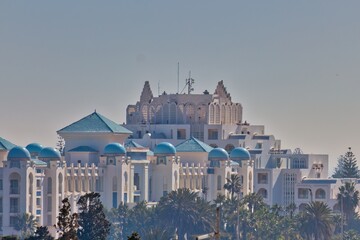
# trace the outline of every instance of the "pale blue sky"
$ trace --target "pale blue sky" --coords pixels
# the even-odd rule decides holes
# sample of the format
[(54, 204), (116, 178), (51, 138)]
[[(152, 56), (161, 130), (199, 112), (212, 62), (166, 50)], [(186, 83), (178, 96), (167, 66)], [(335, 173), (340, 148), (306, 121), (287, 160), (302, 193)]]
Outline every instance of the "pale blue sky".
[(189, 70), (196, 81), (195, 92), (214, 91), (217, 81), (223, 80), (234, 101), (243, 103), (244, 119), (253, 124), (265, 124), (267, 132), (281, 139), (284, 148), (300, 147), (306, 152), (330, 154), (330, 160), (335, 164), (337, 156), (345, 152), (348, 146), (352, 146), (355, 154), (360, 154), (359, 106), (360, 44), (360, 1), (232, 1), (178, 1), (0, 1), (0, 99), (1, 105), (0, 136), (20, 145), (25, 145), (34, 141), (55, 147), (57, 130), (90, 113), (95, 110), (120, 123), (124, 122), (126, 105), (137, 102), (145, 80), (149, 81), (155, 94), (158, 82), (162, 91), (177, 92), (177, 62), (180, 62), (180, 77), (182, 86)]

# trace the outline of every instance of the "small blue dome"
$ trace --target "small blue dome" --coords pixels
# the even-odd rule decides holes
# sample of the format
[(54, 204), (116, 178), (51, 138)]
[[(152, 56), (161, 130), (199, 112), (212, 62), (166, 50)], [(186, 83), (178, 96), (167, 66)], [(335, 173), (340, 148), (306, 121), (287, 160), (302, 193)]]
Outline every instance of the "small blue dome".
[(38, 158), (41, 160), (46, 160), (50, 159), (59, 160), (61, 159), (61, 155), (59, 151), (57, 149), (49, 147), (45, 147), (47, 148), (43, 148), (39, 154)]
[(16, 146), (9, 151), (8, 156), (8, 160), (17, 159), (29, 159), (29, 161), (31, 157), (29, 152), (26, 148), (18, 146)]
[(121, 144), (117, 143), (113, 142), (115, 143), (111, 143), (105, 146), (104, 151), (104, 155), (108, 155), (117, 156), (125, 155), (126, 153), (126, 149)]
[(222, 148), (215, 148), (211, 150), (208, 155), (208, 160), (216, 160), (214, 161), (228, 160), (229, 158), (229, 156), (226, 150)]
[(26, 147), (26, 148), (30, 153), (31, 155), (35, 154), (33, 155), (38, 155), (43, 148), (43, 146), (38, 143), (30, 143), (32, 144), (28, 144)]
[(250, 160), (250, 154), (246, 149), (241, 147), (236, 147), (238, 148), (233, 149), (230, 154), (230, 159), (234, 161), (239, 162), (243, 160)]
[(155, 147), (154, 151), (154, 155), (167, 156), (172, 156), (176, 154), (176, 150), (174, 146), (170, 143), (166, 142), (162, 142)]

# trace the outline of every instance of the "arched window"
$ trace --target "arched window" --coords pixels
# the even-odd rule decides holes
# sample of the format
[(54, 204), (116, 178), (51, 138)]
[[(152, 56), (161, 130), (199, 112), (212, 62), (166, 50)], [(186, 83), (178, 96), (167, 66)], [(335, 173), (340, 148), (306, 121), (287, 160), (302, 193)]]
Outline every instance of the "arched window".
[(150, 106), (149, 111), (149, 122), (151, 123), (155, 123), (155, 116), (156, 112), (154, 106)]
[(232, 105), (232, 109), (231, 116), (232, 118), (231, 123), (236, 123), (237, 121), (236, 117), (237, 115), (237, 109), (236, 105)]
[(177, 107), (176, 103), (172, 102), (170, 105), (170, 121), (168, 121), (172, 124), (176, 124), (177, 122)]
[(179, 188), (178, 187), (178, 172), (176, 171), (174, 171), (175, 186), (175, 189)]
[(20, 186), (21, 178), (19, 174), (17, 173), (13, 173), (9, 176), (10, 184), (10, 194), (19, 194), (20, 192)]
[(113, 177), (112, 186), (112, 191), (117, 191), (117, 177), (115, 176)]
[(124, 187), (124, 191), (127, 191), (128, 189), (128, 176), (127, 172), (124, 172), (124, 183), (125, 181)]
[(217, 105), (215, 107), (215, 124), (220, 124), (220, 115), (221, 117), (220, 107), (221, 106)]
[(222, 178), (221, 180), (221, 175), (218, 175), (217, 178), (217, 190), (221, 190), (222, 188), (222, 180), (221, 182)]
[(258, 194), (264, 198), (265, 200), (268, 196), (268, 193), (266, 189), (262, 188), (260, 190), (259, 188)]
[(299, 211), (304, 211), (306, 206), (308, 205), (304, 203), (303, 203), (299, 205)]
[(225, 107), (223, 104), (221, 107), (221, 124), (225, 124), (226, 122), (226, 112)]
[(325, 199), (326, 195), (325, 190), (324, 190), (320, 188), (321, 189), (317, 189), (315, 193), (315, 198), (318, 199)]
[(62, 194), (63, 188), (63, 180), (62, 173), (59, 173), (58, 178), (58, 193), (61, 194)]
[(166, 103), (165, 105), (164, 103), (163, 110), (163, 123), (168, 124), (170, 123), (170, 104)]
[(50, 194), (52, 193), (52, 179), (53, 178), (49, 177), (47, 183), (47, 193)]
[(230, 123), (231, 121), (231, 108), (228, 104), (226, 107), (226, 115), (225, 119), (226, 117), (225, 123)]
[(209, 107), (209, 123), (212, 124), (213, 124), (215, 119), (214, 118), (214, 113), (215, 109), (213, 104), (212, 103)]
[(336, 203), (333, 207), (333, 211), (336, 212), (340, 212), (341, 210), (341, 209), (338, 203)]
[(33, 185), (34, 179), (33, 175), (34, 174), (30, 173), (28, 179), (29, 177), (29, 203), (28, 207), (29, 205), (29, 210), (27, 211), (32, 212), (33, 210), (33, 201), (34, 195), (33, 191), (34, 183)]

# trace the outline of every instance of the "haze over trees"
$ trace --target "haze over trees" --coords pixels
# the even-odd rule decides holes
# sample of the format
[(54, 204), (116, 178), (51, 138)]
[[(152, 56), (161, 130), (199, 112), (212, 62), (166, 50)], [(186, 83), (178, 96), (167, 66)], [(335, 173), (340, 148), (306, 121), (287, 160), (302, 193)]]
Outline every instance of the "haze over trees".
[[(158, 204), (149, 206), (146, 202), (140, 202), (130, 209), (125, 203), (120, 203), (118, 207), (108, 210), (104, 209), (98, 193), (88, 193), (80, 197), (77, 203), (79, 213), (72, 213), (70, 203), (67, 197), (62, 201), (62, 205), (56, 226), (61, 240), (78, 240), (97, 239), (101, 240), (130, 239), (156, 240), (183, 239), (194, 239), (195, 236), (215, 232), (217, 219), (216, 208), (221, 207), (219, 220), (221, 239), (252, 239), (259, 240), (263, 239), (286, 240), (338, 240), (342, 239), (355, 240), (360, 239), (360, 222), (359, 217), (355, 210), (359, 203), (359, 193), (355, 188), (355, 183), (347, 182), (338, 189), (337, 204), (342, 207), (342, 211), (332, 211), (326, 203), (317, 201), (308, 203), (301, 212), (294, 203), (284, 207), (278, 205), (270, 206), (266, 205), (261, 195), (253, 193), (241, 198), (236, 194), (237, 188), (228, 188), (235, 189), (231, 199), (220, 194), (214, 202), (207, 202), (199, 194), (188, 189), (180, 189), (173, 191), (161, 198)], [(54, 239), (50, 236), (47, 227), (37, 226), (25, 239), (33, 240), (42, 239), (49, 240)], [(25, 221), (27, 226), (34, 226), (29, 219), (34, 219), (28, 216), (18, 216)], [(233, 177), (224, 187), (231, 185), (238, 186), (237, 182)], [(22, 229), (25, 224), (20, 224), (18, 229)]]

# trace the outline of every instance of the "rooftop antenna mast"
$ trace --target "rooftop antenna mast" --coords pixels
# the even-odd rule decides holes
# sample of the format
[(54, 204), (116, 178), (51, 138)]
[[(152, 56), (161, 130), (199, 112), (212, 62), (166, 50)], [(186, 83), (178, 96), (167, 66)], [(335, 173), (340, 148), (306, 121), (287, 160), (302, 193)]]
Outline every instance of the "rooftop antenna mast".
[(179, 63), (178, 61), (177, 75), (177, 92), (179, 95)]
[(189, 78), (185, 80), (186, 84), (185, 85), (181, 92), (182, 94), (183, 92), (184, 91), (187, 86), (188, 88), (188, 94), (191, 94), (192, 91), (194, 91), (193, 85), (195, 82), (196, 81), (192, 78), (191, 77), (191, 71), (189, 71)]
[(160, 96), (160, 81), (158, 81), (158, 96)]
[(196, 81), (192, 78), (191, 77), (191, 71), (189, 71), (189, 77), (190, 78), (186, 79), (186, 84), (188, 87), (188, 94), (191, 94), (192, 91), (194, 91), (194, 88), (192, 87), (195, 82)]

